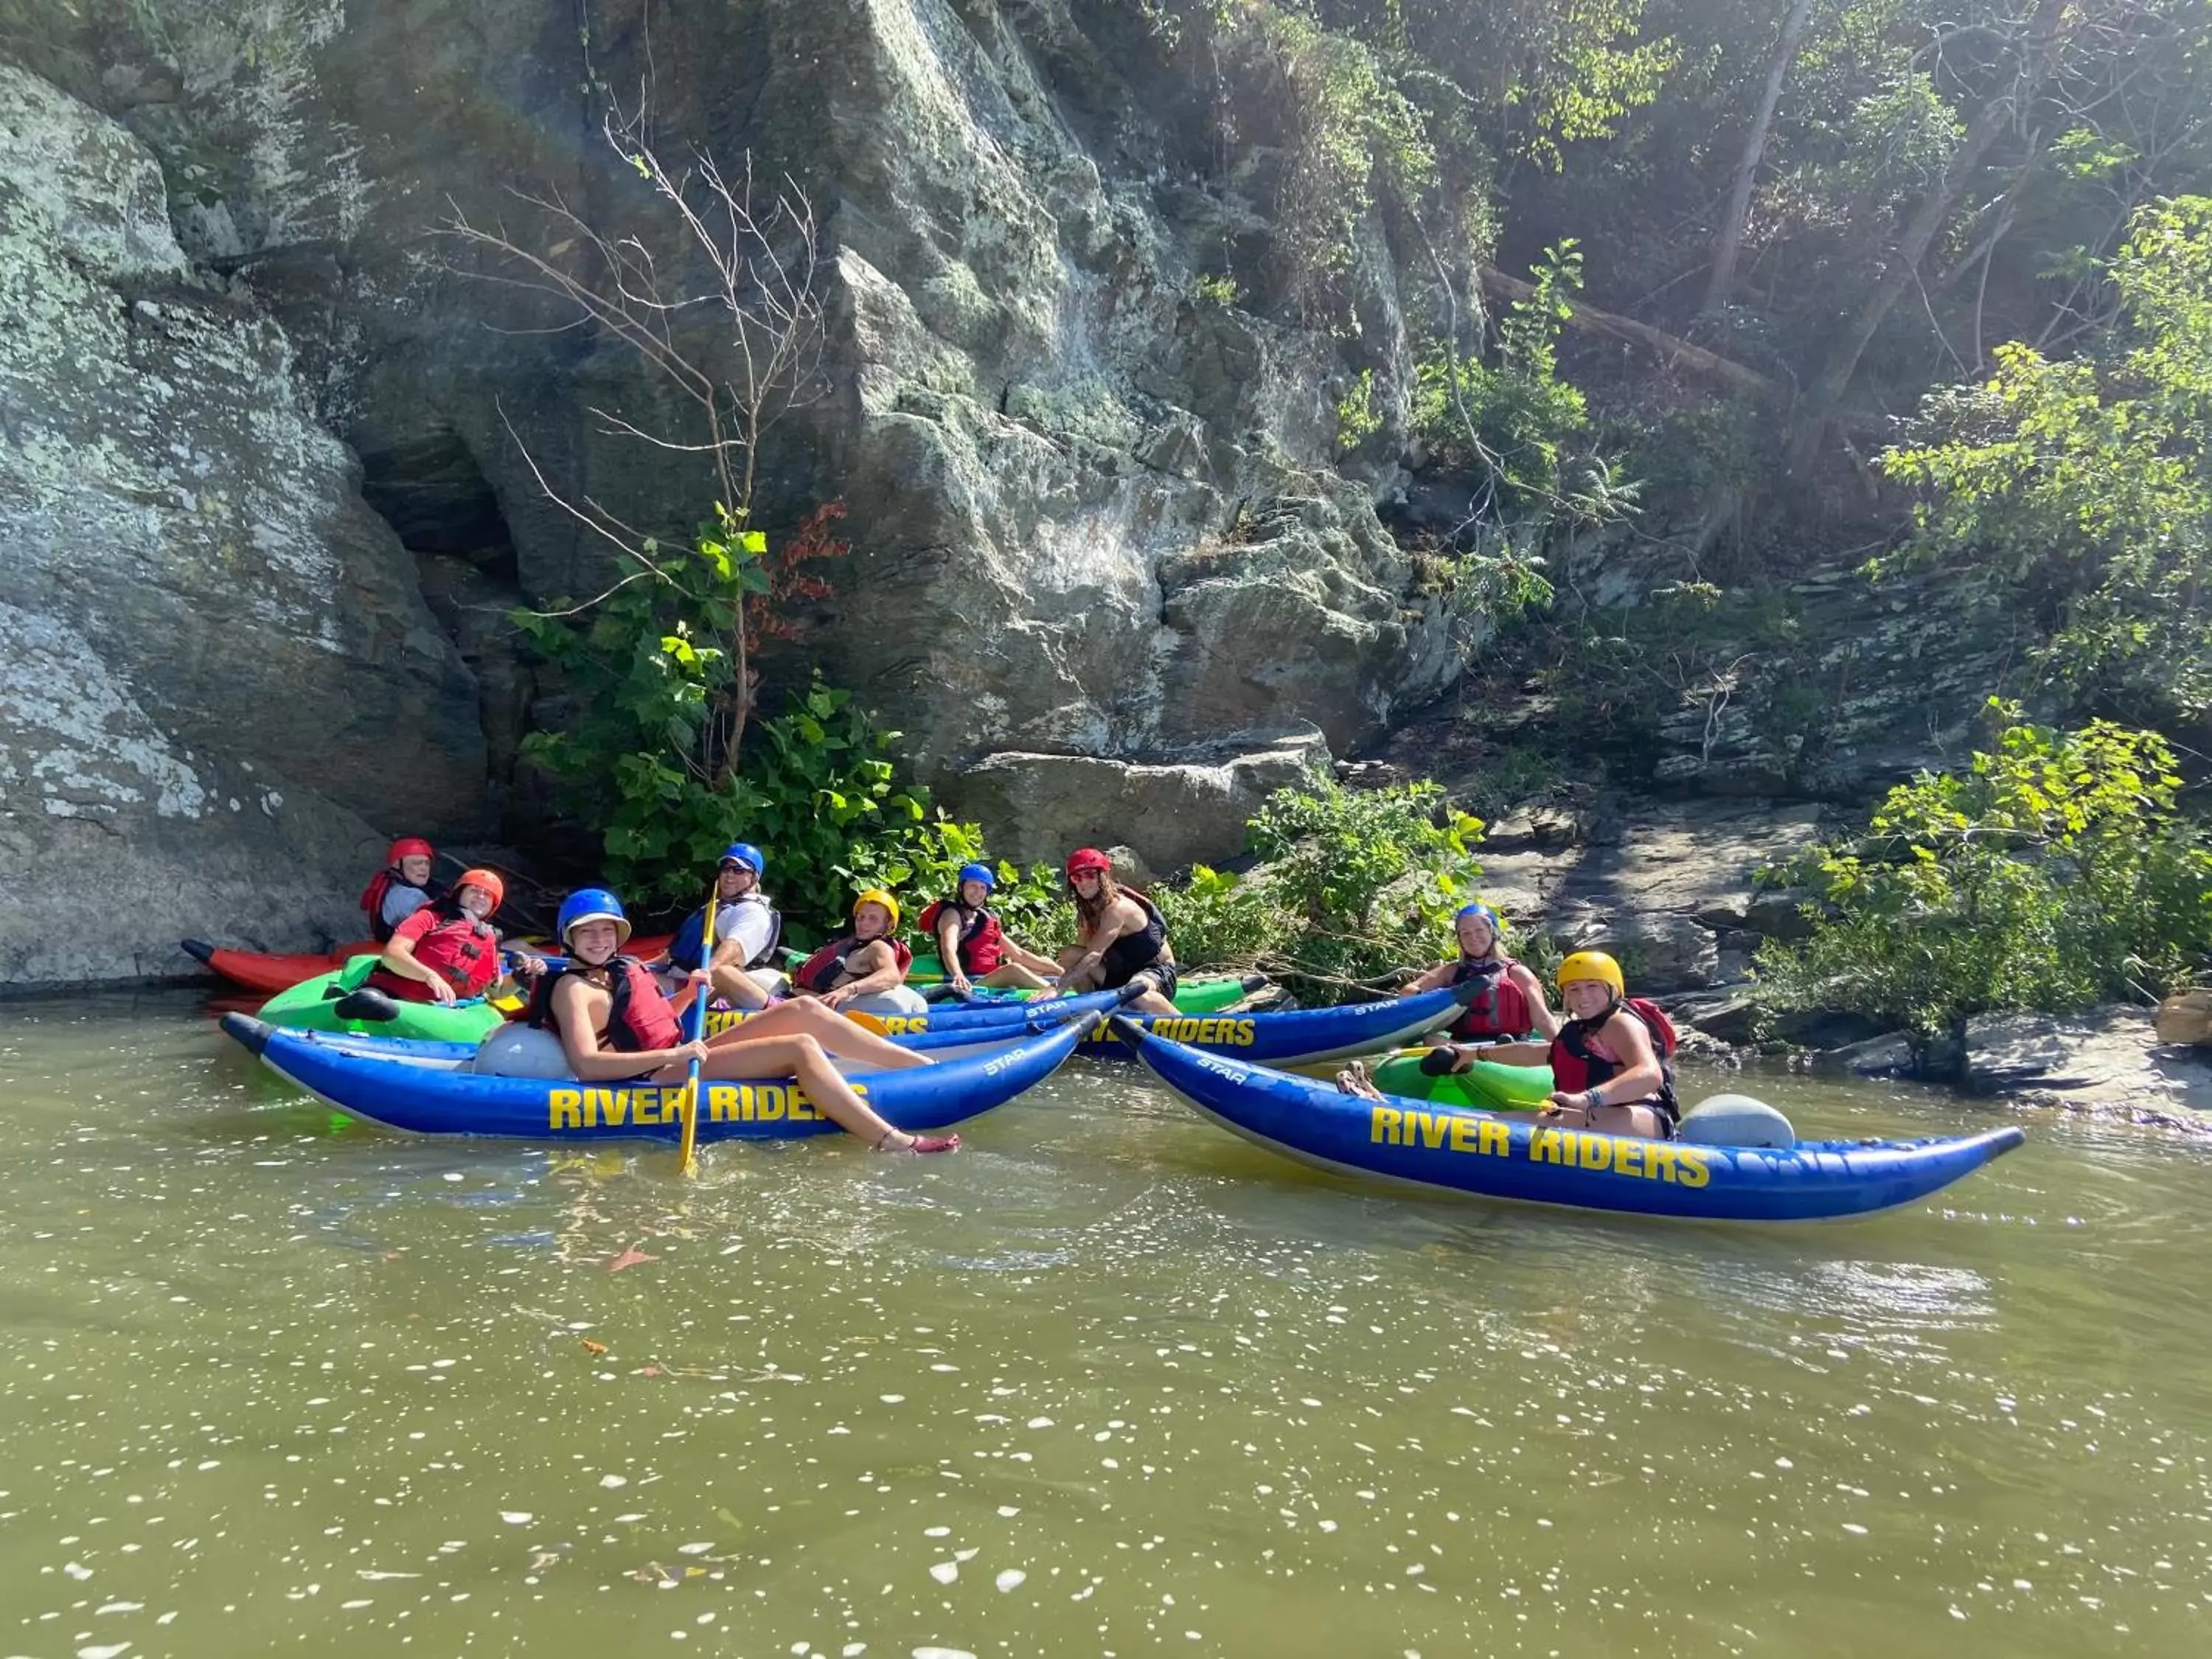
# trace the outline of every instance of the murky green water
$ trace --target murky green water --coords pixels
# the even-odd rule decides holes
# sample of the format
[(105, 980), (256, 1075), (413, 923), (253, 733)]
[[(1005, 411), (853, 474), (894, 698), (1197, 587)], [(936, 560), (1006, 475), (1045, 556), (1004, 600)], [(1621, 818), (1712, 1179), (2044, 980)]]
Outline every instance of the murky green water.
[[(2211, 1152), (2174, 1134), (2038, 1118), (2028, 1147), (1927, 1206), (1851, 1225), (1757, 1231), (1626, 1222), (1388, 1197), (1309, 1175), (1209, 1127), (1129, 1073), (1077, 1070), (974, 1126), (959, 1157), (891, 1160), (836, 1143), (714, 1150), (703, 1181), (679, 1182), (664, 1151), (583, 1158), (343, 1130), (228, 1048), (186, 997), (0, 1008), (0, 1080), (13, 1133), (0, 1163), (0, 1656), (636, 1653), (665, 1643), (725, 1654), (1705, 1655), (2200, 1656), (2212, 1639)], [(1820, 1132), (1948, 1131), (1977, 1121), (1960, 1102), (1771, 1079), (1758, 1086)]]

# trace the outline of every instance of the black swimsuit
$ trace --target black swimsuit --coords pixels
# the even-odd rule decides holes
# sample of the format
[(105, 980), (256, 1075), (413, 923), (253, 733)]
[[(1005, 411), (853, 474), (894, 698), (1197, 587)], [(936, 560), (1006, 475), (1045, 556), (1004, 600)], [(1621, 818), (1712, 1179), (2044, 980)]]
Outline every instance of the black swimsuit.
[(1162, 957), (1166, 944), (1165, 921), (1151, 901), (1139, 894), (1130, 893), (1148, 915), (1147, 926), (1142, 933), (1117, 939), (1101, 956), (1101, 986), (1110, 990), (1125, 987), (1141, 972), (1156, 981), (1161, 995), (1172, 1000), (1180, 978), (1176, 964)]

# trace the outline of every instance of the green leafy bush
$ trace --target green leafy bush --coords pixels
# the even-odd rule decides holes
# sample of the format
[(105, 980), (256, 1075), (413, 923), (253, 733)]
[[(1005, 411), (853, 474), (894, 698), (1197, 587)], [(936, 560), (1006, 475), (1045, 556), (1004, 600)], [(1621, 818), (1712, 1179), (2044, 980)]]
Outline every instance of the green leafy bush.
[(1907, 1031), (1924, 1064), (1959, 1041), (1970, 1016), (1998, 1010), (2074, 1011), (2106, 1000), (2148, 1000), (2188, 982), (2212, 951), (2212, 851), (2202, 830), (2178, 811), (2173, 755), (2159, 735), (2099, 721), (2069, 733), (2019, 722), (2017, 708), (1992, 704), (2008, 720), (1992, 753), (1977, 753), (1965, 775), (1923, 774), (1892, 791), (1860, 837), (1818, 848), (1775, 875), (1810, 887), (1823, 904), (1812, 937), (1800, 943), (1768, 942), (1758, 960), (1764, 999), (1778, 1007), (1855, 1012)]
[(1343, 988), (1380, 981), (1399, 969), (1434, 961), (1450, 934), (1450, 914), (1468, 898), (1480, 870), (1470, 848), (1483, 830), (1480, 820), (1450, 808), (1440, 787), (1427, 781), (1378, 790), (1351, 790), (1325, 778), (1276, 791), (1248, 826), (1248, 846), (1265, 863), (1265, 877), (1241, 884), (1279, 919), (1263, 965), (1285, 978)]
[(2076, 686), (2121, 685), (2153, 706), (2199, 717), (2212, 709), (2212, 609), (2203, 599), (2212, 579), (2212, 197), (2158, 202), (2139, 210), (2109, 271), (2121, 315), (2086, 356), (2057, 362), (2021, 343), (2002, 346), (1987, 383), (1932, 393), (1922, 409), (1923, 442), (1885, 453), (1884, 471), (1925, 492), (1911, 556), (1954, 562), (1966, 576), (2027, 583), (2057, 610), (2058, 625), (2045, 660), (2060, 679)]

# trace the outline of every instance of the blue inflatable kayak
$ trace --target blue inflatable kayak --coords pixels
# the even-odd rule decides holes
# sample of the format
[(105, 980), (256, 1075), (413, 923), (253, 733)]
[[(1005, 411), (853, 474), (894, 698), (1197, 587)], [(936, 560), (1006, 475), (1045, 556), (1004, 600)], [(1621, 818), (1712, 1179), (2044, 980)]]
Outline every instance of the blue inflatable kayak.
[(1922, 1140), (1801, 1142), (1789, 1152), (1685, 1144), (1538, 1126), (1481, 1112), (1394, 1097), (1380, 1102), (1345, 1095), (1331, 1085), (1228, 1059), (1142, 1032), (1134, 1022), (1118, 1016), (1113, 1023), (1147, 1068), (1204, 1115), (1249, 1140), (1317, 1168), (1439, 1190), (1592, 1210), (1723, 1220), (1785, 1221), (1840, 1218), (1887, 1209), (1924, 1199), (2023, 1143), (2023, 1130), (2010, 1125), (1966, 1138)]
[[(896, 1038), (927, 1032), (957, 1031), (1004, 1034), (1023, 1031), (1032, 1014), (1054, 1010), (1061, 1018), (1103, 1015), (1143, 994), (1145, 987), (1141, 983), (1113, 990), (1025, 1002), (983, 1002), (929, 1006), (925, 1012), (909, 1015), (884, 1014), (868, 1016), (868, 1024), (881, 1026), (884, 1035)], [(710, 1036), (740, 1026), (748, 1016), (739, 1012), (709, 1012), (707, 1032)]]
[(1478, 988), (1463, 986), (1406, 998), (1322, 1008), (1211, 1015), (1150, 1015), (1121, 1017), (1094, 1025), (1078, 1053), (1094, 1059), (1130, 1058), (1131, 1044), (1121, 1033), (1133, 1030), (1152, 1033), (1196, 1050), (1276, 1066), (1310, 1064), (1366, 1054), (1406, 1044), (1450, 1024)]
[[(890, 1038), (897, 1046), (939, 1058), (951, 1059), (1000, 1054), (1024, 1037), (1077, 1022), (1088, 1029), (1103, 1018), (1097, 1008), (1077, 1006), (1077, 1000), (1068, 999), (1030, 1005), (1018, 1018), (997, 1021), (988, 1029), (909, 1031)], [(316, 1034), (319, 1049), (359, 1057), (468, 1068), (477, 1057), (479, 1042), (392, 1036), (378, 1030)], [(872, 1066), (832, 1056), (841, 1071), (871, 1071)]]
[[(474, 1050), (458, 1045), (284, 1031), (244, 1014), (225, 1015), (222, 1028), (281, 1075), (350, 1115), (412, 1133), (519, 1137), (560, 1141), (630, 1139), (678, 1139), (682, 1085), (592, 1084), (483, 1075), (466, 1069)], [(921, 1132), (945, 1127), (1004, 1103), (1049, 1075), (1074, 1049), (1088, 1022), (1070, 1019), (975, 1054), (925, 1067), (860, 1073), (849, 1079), (876, 1111), (901, 1129)], [(794, 1079), (702, 1083), (698, 1140), (787, 1138), (836, 1132), (837, 1126), (819, 1113)], [(459, 1048), (461, 1054), (421, 1052)]]

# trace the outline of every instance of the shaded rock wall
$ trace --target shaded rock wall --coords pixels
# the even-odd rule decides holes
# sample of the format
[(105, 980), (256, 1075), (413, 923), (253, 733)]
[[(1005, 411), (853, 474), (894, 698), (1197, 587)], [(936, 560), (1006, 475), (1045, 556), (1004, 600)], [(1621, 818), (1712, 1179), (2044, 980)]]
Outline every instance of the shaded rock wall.
[(382, 843), (358, 813), (442, 835), (477, 827), (484, 764), (473, 681), (421, 600), (412, 560), (361, 497), (354, 460), (304, 405), (285, 332), (249, 301), (197, 276), (175, 241), (162, 175), (148, 149), (120, 126), (36, 78), (0, 63), (0, 862), (15, 890), (0, 906), (0, 984), (40, 983), (186, 970), (174, 940), (227, 921), (279, 945), (313, 943), (320, 930), (349, 932), (349, 896)]
[(297, 339), (325, 416), (362, 454), (372, 489), (405, 499), (418, 534), (495, 501), (520, 591), (536, 599), (588, 592), (605, 551), (542, 495), (522, 459), (638, 525), (681, 533), (708, 504), (696, 469), (604, 431), (594, 403), (644, 427), (676, 430), (681, 415), (626, 350), (587, 331), (521, 333), (553, 319), (527, 298), (456, 277), (429, 233), (451, 205), (535, 235), (540, 224), (511, 191), (556, 191), (596, 222), (655, 234), (649, 193), (599, 142), (606, 100), (649, 88), (656, 135), (672, 154), (695, 144), (796, 179), (821, 209), (830, 244), (830, 395), (765, 454), (767, 514), (788, 523), (822, 499), (845, 499), (854, 556), (801, 649), (893, 718), (931, 777), (1001, 750), (1167, 761), (1228, 729), (1319, 729), (1340, 748), (1376, 733), (1395, 711), (1437, 692), (1455, 671), (1439, 616), (1358, 489), (1330, 473), (1337, 342), (1198, 300), (1194, 275), (1255, 206), (1194, 183), (1207, 158), (1183, 155), (1185, 103), (1128, 8), (962, 0), (421, 0), (349, 8), (331, 0), (213, 0), (146, 28), (143, 7), (87, 0), (73, 21), (48, 11), (18, 26), (18, 51), (42, 71), (112, 109), (161, 155), (189, 251), (239, 272)]

